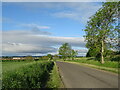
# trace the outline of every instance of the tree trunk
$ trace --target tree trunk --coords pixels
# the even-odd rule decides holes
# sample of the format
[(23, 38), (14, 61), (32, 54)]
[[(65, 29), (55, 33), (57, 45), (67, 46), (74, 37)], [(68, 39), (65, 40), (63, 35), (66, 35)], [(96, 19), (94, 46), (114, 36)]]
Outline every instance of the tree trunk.
[(73, 61), (73, 57), (72, 55), (72, 59)]
[(102, 45), (101, 56), (101, 63), (104, 64), (104, 41), (102, 39)]

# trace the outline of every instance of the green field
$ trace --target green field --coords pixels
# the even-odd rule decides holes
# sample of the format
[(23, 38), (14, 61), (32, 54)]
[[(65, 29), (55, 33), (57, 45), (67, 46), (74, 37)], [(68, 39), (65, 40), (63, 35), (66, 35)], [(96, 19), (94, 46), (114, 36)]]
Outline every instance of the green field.
[(2, 73), (8, 72), (9, 71), (13, 71), (23, 66), (30, 64), (34, 63), (33, 62), (29, 63), (31, 62), (27, 62), (21, 61), (23, 62), (2, 62)]
[[(23, 61), (21, 62), (3, 62), (2, 65), (3, 69), (2, 67), (3, 73), (2, 77), (3, 83), (2, 81), (2, 86), (3, 90), (5, 88), (51, 88), (53, 86), (57, 86), (53, 88), (57, 88), (59, 87), (61, 83), (47, 83), (51, 81), (51, 77), (53, 81), (60, 80), (58, 81), (57, 82), (61, 82), (60, 79), (58, 78), (60, 78), (58, 73), (57, 72), (54, 76), (53, 72), (54, 74), (57, 68), (55, 69), (54, 63), (50, 61), (39, 61), (27, 62)], [(53, 80), (54, 77), (55, 80)], [(47, 85), (48, 84), (50, 85)]]

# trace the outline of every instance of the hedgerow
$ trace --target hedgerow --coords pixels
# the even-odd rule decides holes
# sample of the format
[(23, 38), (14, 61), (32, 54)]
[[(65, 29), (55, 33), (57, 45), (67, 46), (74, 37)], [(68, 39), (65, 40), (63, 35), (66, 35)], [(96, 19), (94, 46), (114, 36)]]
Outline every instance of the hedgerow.
[(10, 72), (4, 73), (2, 80), (2, 86), (3, 90), (5, 88), (45, 88), (46, 86), (47, 81), (49, 78), (49, 74), (53, 67), (54, 63), (52, 62), (34, 62), (33, 64), (27, 65), (14, 71)]

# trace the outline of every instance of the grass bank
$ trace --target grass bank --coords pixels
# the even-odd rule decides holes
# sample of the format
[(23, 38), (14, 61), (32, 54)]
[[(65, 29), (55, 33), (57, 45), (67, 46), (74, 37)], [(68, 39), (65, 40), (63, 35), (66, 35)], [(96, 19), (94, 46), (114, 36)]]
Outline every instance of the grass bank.
[(54, 63), (54, 66), (52, 71), (50, 75), (50, 78), (47, 84), (47, 87), (50, 88), (63, 88), (64, 86), (62, 82), (59, 74), (58, 69), (56, 65), (56, 63)]
[(98, 69), (109, 71), (116, 73), (118, 73), (118, 68), (120, 67), (118, 62), (114, 61), (107, 61), (103, 64), (102, 64), (98, 61), (94, 60), (94, 58), (79, 58), (76, 60), (77, 59), (73, 60), (68, 60), (65, 62), (71, 62), (79, 64), (84, 65)]

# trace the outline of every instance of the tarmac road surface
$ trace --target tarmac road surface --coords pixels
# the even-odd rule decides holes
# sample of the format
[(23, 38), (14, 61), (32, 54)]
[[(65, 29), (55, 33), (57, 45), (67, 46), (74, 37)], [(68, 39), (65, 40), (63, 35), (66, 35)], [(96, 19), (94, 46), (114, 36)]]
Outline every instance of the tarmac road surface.
[(92, 68), (88, 67), (75, 64), (64, 62), (59, 62), (57, 61), (56, 63), (59, 69), (60, 74), (63, 82), (65, 86), (65, 88), (118, 88), (118, 75), (116, 74), (105, 72), (101, 70), (99, 70)]

